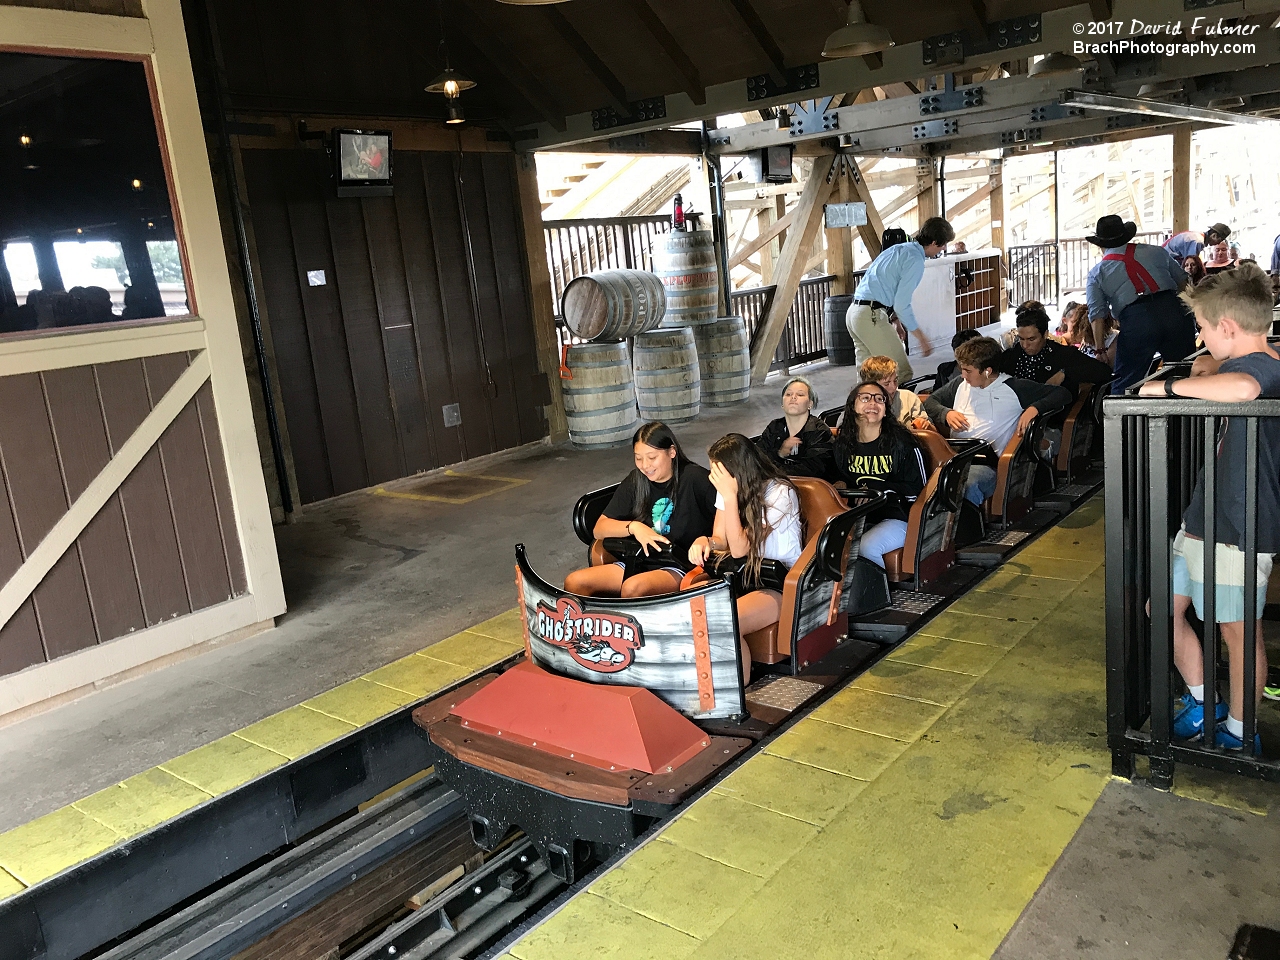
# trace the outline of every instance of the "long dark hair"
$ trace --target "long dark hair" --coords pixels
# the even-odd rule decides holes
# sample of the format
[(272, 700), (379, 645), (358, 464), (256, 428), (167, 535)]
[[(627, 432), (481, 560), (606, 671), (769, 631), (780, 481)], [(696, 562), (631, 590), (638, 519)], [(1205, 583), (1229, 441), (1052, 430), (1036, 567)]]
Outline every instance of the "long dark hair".
[(766, 507), (766, 491), (771, 482), (783, 483), (794, 492), (794, 484), (775, 464), (761, 453), (755, 444), (742, 434), (731, 433), (717, 441), (707, 450), (710, 460), (720, 463), (738, 483), (737, 506), (739, 517), (748, 539), (749, 549), (746, 561), (747, 578), (749, 582), (758, 580), (763, 559), (761, 552), (772, 528), (767, 522)]
[(885, 398), (885, 415), (881, 422), (879, 441), (881, 450), (896, 456), (915, 449), (918, 445), (911, 431), (893, 415), (887, 391), (876, 381), (864, 381), (852, 390), (848, 396), (839, 429), (835, 441), (839, 460), (845, 459), (854, 445), (860, 442), (858, 432), (858, 416), (856, 412), (856, 397), (863, 388), (872, 387)]
[[(671, 429), (661, 421), (643, 422), (633, 435), (631, 446), (633, 450), (636, 445), (641, 444), (664, 451), (673, 449), (677, 452), (673, 462), (673, 480), (670, 498), (673, 504), (678, 493), (680, 468), (690, 462)], [(635, 480), (635, 495), (631, 508), (632, 518), (648, 524), (652, 518), (644, 515), (651, 491), (651, 482), (639, 469), (633, 469)]]

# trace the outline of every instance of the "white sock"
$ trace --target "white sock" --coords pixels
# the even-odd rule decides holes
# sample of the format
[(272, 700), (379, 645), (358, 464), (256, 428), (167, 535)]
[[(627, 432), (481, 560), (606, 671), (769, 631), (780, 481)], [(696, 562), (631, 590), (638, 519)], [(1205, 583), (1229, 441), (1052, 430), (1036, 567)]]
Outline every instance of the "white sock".
[(1243, 739), (1244, 729), (1242, 720), (1237, 719), (1229, 715), (1225, 721), (1227, 729), (1231, 734), (1238, 738)]
[(1196, 701), (1203, 704), (1204, 698), (1204, 684), (1199, 685), (1188, 685), (1188, 690)]

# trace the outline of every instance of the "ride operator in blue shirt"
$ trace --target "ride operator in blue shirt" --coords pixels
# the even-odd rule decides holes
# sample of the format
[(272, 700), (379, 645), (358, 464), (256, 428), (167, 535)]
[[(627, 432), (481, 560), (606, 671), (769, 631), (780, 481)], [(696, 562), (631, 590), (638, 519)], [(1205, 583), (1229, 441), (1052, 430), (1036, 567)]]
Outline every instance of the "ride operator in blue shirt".
[(1189, 281), (1181, 265), (1163, 247), (1131, 242), (1137, 230), (1135, 223), (1110, 214), (1098, 220), (1095, 234), (1085, 238), (1103, 249), (1103, 258), (1088, 273), (1086, 297), (1089, 317), (1094, 329), (1095, 342), (1105, 342), (1107, 314), (1120, 321), (1112, 394), (1122, 394), (1126, 388), (1144, 377), (1157, 351), (1165, 361), (1180, 360), (1192, 352), (1195, 345), (1195, 319), (1177, 295)]
[(855, 346), (856, 362), (859, 366), (871, 356), (888, 356), (896, 362), (900, 381), (911, 380), (913, 373), (903, 343), (891, 321), (891, 314), (896, 316), (905, 329), (916, 336), (922, 356), (928, 356), (932, 351), (928, 340), (920, 329), (912, 307), (912, 297), (923, 276), (926, 259), (939, 256), (954, 237), (954, 230), (945, 218), (928, 218), (912, 240), (884, 249), (867, 270), (859, 282), (846, 317), (846, 325)]
[(1180, 264), (1187, 256), (1200, 256), (1205, 247), (1213, 247), (1225, 240), (1231, 235), (1231, 227), (1220, 222), (1212, 224), (1204, 233), (1187, 230), (1173, 235), (1164, 243), (1164, 247)]

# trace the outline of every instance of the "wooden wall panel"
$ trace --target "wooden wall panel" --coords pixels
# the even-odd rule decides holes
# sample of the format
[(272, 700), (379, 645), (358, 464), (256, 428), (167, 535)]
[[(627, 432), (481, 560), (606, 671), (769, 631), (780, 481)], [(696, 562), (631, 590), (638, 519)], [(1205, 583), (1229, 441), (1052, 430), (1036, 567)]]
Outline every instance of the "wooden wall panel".
[(455, 463), (466, 458), (459, 428), (443, 426), (443, 406), (455, 402), (456, 392), (447, 335), (444, 322), (433, 236), (426, 198), (426, 183), (421, 163), (422, 153), (402, 162), (398, 170), (408, 170), (397, 177), (394, 199), (396, 214), (399, 223), (407, 289), (424, 391), (427, 416), (435, 442), (436, 465)]
[[(146, 625), (120, 498), (114, 495), (87, 526), (77, 541), (83, 563), (88, 594), (99, 639), (111, 639)], [(98, 399), (96, 379), (92, 367), (79, 367), (42, 373), (51, 421), (65, 479), (68, 502), (73, 503), (112, 458)]]
[[(152, 625), (192, 612), (186, 587), (169, 493), (158, 448), (152, 448), (121, 486), (119, 493), (137, 571), (146, 624)], [(142, 360), (130, 360), (98, 365), (96, 372), (109, 441), (113, 454), (124, 444), (150, 412), (151, 407)]]
[[(443, 466), (539, 439), (547, 433), (540, 408), (546, 401), (545, 377), (538, 372), (519, 214), (514, 191), (514, 155), (396, 150), (393, 198), (337, 198), (320, 151), (272, 149), (244, 151), (244, 167), (291, 436), (296, 432), (295, 453), (299, 486), (307, 502), (399, 476)], [(442, 410), (458, 404), (462, 425), (445, 428)], [(326, 284), (305, 286), (306, 272), (326, 270)]]
[[(46, 660), (32, 600), (28, 599), (10, 620), (0, 630), (0, 675), (5, 675)], [(23, 556), (11, 510), (7, 484), (0, 470), (0, 582), (6, 581), (21, 565)]]
[(359, 204), (335, 199), (325, 204), (334, 269), (334, 281), (338, 295), (359, 416), (368, 484), (405, 475), (387, 383), (387, 370), (363, 220)]
[[(193, 609), (201, 609), (232, 598), (231, 584), (198, 412), (193, 404), (188, 404), (161, 436), (159, 446), (170, 497), (174, 507), (173, 515), (187, 588)], [(184, 354), (145, 358), (144, 363), (152, 406), (159, 401), (188, 366), (188, 359)]]
[(233, 596), (239, 596), (247, 592), (247, 580), (242, 549), (239, 539), (225, 456), (222, 445), (214, 404), (211, 383), (206, 383), (197, 394), (195, 400), (203, 434), (207, 462), (209, 467), (220, 528), (229, 571)]
[(283, 193), (276, 186), (276, 170), (271, 161), (274, 156), (257, 150), (242, 153), (245, 174), (253, 191), (251, 197), (255, 241), (262, 274), (258, 279), (259, 294), (270, 304), (270, 323), (283, 404), (288, 412), (288, 424), (296, 478), (302, 502), (312, 502), (332, 496), (335, 492), (329, 464), (317, 385), (311, 360), (307, 326), (294, 257), (289, 217)]

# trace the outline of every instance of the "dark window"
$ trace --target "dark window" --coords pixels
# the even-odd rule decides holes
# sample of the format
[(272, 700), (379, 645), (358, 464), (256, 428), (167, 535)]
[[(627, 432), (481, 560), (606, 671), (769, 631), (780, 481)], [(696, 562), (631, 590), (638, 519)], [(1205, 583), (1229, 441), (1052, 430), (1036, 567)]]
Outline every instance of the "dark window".
[(191, 311), (145, 66), (140, 62), (51, 57), (17, 53), (0, 54), (0, 334), (187, 315)]

